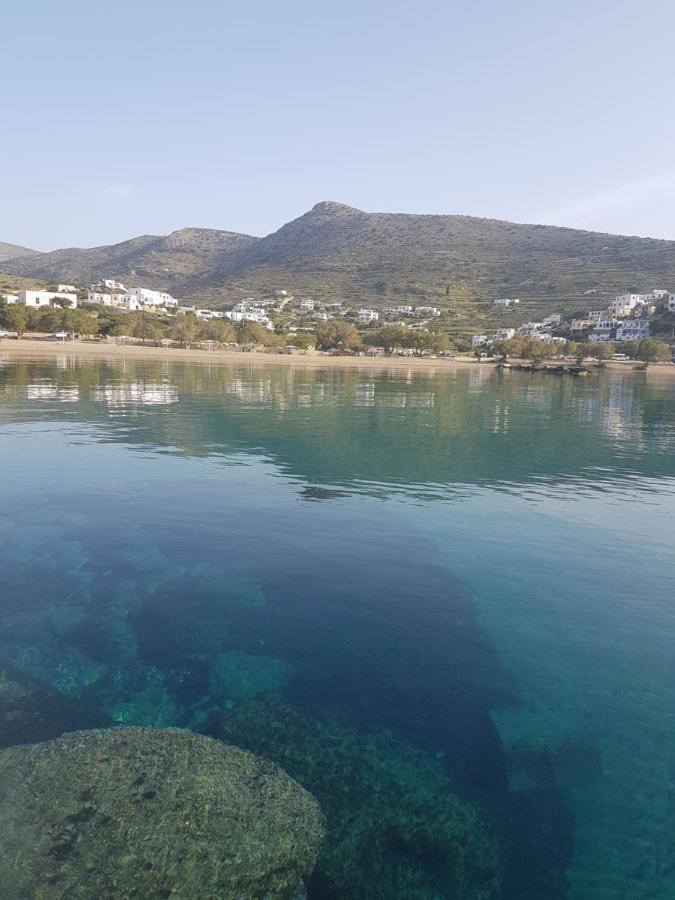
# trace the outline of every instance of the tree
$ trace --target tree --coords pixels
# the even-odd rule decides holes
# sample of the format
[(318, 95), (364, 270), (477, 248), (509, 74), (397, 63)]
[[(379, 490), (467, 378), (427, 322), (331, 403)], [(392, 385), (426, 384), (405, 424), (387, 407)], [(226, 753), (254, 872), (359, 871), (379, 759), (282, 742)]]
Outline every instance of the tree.
[(614, 355), (614, 349), (613, 345), (609, 343), (591, 342), (589, 345), (589, 354), (598, 360), (599, 363), (612, 359)]
[(315, 331), (317, 342), (320, 349), (327, 350), (337, 347), (342, 347), (352, 349), (359, 347), (362, 342), (360, 334), (354, 325), (340, 321), (330, 321), (317, 326)]
[(95, 317), (84, 311), (80, 310), (65, 310), (63, 313), (63, 330), (65, 330), (81, 336), (89, 336), (93, 334), (97, 331), (97, 321)]
[(32, 329), (41, 332), (52, 334), (63, 329), (63, 311), (50, 307), (45, 307), (39, 310), (36, 310), (31, 323)]
[(211, 319), (201, 324), (199, 328), (199, 336), (200, 340), (208, 340), (220, 343), (234, 342), (236, 337), (235, 329), (232, 323), (217, 319)]
[(70, 309), (73, 304), (71, 299), (64, 297), (59, 296), (52, 299), (52, 304), (56, 307), (63, 309)]
[(634, 359), (638, 358), (639, 346), (639, 341), (634, 340), (632, 341), (626, 341), (621, 344), (621, 349), (630, 359)]
[(313, 348), (316, 344), (316, 336), (309, 332), (298, 332), (289, 336), (289, 343), (299, 349), (307, 350)]
[(523, 342), (522, 356), (528, 359), (533, 363), (539, 362), (550, 355), (550, 350), (548, 345), (544, 342), (531, 337), (526, 337)]
[(669, 346), (660, 340), (653, 338), (646, 338), (639, 341), (637, 356), (638, 359), (645, 363), (656, 362), (661, 362), (669, 360), (671, 355)]
[(175, 320), (171, 330), (171, 337), (176, 340), (184, 346), (189, 348), (191, 344), (196, 338), (198, 334), (199, 325), (198, 321), (194, 315), (188, 314)]
[(447, 335), (443, 333), (434, 333), (424, 328), (419, 330), (408, 330), (405, 335), (404, 344), (419, 353), (425, 351), (437, 353), (448, 349), (449, 343)]
[(144, 344), (147, 340), (158, 341), (164, 336), (164, 329), (158, 320), (156, 315), (145, 311), (142, 311), (133, 315), (131, 322), (131, 332), (134, 337), (141, 338)]
[(372, 333), (372, 340), (376, 346), (380, 346), (384, 348), (385, 353), (392, 353), (398, 348), (406, 346), (409, 340), (409, 335), (405, 328), (395, 325), (386, 325)]
[(564, 346), (564, 352), (566, 356), (576, 356), (578, 352), (579, 346), (575, 341), (571, 340), (567, 340)]
[(19, 340), (27, 329), (30, 321), (30, 314), (29, 310), (26, 306), (17, 304), (12, 304), (3, 307), (0, 311), (0, 320), (2, 325), (9, 330), (16, 333)]
[(244, 320), (238, 324), (236, 330), (238, 344), (264, 344), (270, 333), (268, 329), (258, 323)]

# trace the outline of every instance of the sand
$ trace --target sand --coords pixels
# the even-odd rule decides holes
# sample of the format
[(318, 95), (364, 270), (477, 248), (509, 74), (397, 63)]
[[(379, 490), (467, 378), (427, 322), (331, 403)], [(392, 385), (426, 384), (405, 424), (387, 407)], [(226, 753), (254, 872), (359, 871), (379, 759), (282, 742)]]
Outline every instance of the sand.
[[(287, 354), (252, 351), (190, 349), (104, 342), (57, 341), (53, 340), (0, 338), (0, 357), (24, 358), (67, 356), (88, 359), (142, 359), (234, 365), (238, 364), (275, 366), (377, 369), (382, 370), (424, 370), (433, 374), (458, 368), (495, 367), (494, 359), (479, 360), (469, 356), (449, 358), (334, 356), (315, 352)], [(675, 375), (675, 363), (651, 364), (646, 371), (639, 371), (641, 375)], [(607, 363), (605, 367), (608, 371), (636, 372), (634, 361), (620, 361)]]

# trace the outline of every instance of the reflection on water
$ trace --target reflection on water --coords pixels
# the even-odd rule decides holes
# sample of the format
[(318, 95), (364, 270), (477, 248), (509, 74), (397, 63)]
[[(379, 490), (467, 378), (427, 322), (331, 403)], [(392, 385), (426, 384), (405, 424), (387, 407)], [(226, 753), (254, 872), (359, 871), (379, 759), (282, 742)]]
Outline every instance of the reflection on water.
[[(499, 876), (505, 896), (515, 898), (665, 898), (674, 889), (675, 763), (671, 595), (675, 578), (675, 380), (631, 373), (576, 379), (497, 372), (483, 367), (425, 372), (238, 367), (138, 362), (84, 363), (66, 355), (56, 363), (29, 361), (0, 366), (0, 664), (0, 711), (5, 714), (4, 744), (41, 739), (69, 728), (110, 723), (182, 726), (205, 731), (268, 755), (313, 790), (329, 816), (329, 835), (309, 894), (315, 897), (489, 897)], [(472, 851), (449, 864), (458, 843)]]

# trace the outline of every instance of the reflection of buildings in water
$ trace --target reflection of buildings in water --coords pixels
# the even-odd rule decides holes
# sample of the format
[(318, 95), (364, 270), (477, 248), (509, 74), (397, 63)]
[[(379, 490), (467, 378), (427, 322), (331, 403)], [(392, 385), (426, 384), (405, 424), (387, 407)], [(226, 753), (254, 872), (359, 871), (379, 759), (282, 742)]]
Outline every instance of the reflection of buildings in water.
[(26, 398), (29, 400), (55, 400), (59, 402), (78, 402), (80, 398), (79, 387), (60, 387), (54, 384), (41, 384), (35, 383), (27, 385), (26, 390)]
[(366, 382), (358, 382), (355, 387), (354, 394), (354, 405), (358, 407), (371, 407), (375, 406), (375, 401), (376, 387), (374, 381), (371, 380)]
[(630, 441), (635, 449), (642, 450), (644, 446), (641, 430), (641, 418), (639, 412), (639, 407), (634, 389), (628, 389), (623, 382), (611, 381), (609, 385), (607, 394), (602, 405), (598, 409), (598, 423), (603, 432), (615, 440)]
[(503, 403), (499, 400), (496, 400), (494, 406), (492, 420), (492, 432), (495, 434), (507, 434), (509, 430), (510, 407), (508, 403)]
[(468, 370), (468, 380), (469, 392), (472, 393), (477, 392), (477, 389), (481, 389), (482, 384), (488, 379), (492, 377), (494, 373), (492, 367), (483, 366), (476, 363), (476, 367)]
[(102, 388), (95, 389), (92, 394), (92, 400), (106, 403), (111, 409), (128, 405), (169, 405), (178, 402), (178, 391), (174, 384), (166, 383), (154, 383), (133, 382), (122, 385), (112, 385)]

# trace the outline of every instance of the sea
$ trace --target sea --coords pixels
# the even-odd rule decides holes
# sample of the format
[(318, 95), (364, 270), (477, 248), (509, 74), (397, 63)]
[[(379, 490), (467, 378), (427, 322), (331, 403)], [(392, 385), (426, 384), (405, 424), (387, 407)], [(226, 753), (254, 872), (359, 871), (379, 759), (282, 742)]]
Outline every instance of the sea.
[(675, 898), (675, 377), (660, 371), (598, 371), (586, 378), (499, 370), (483, 364), (421, 368), (323, 367), (192, 362), (159, 358), (89, 360), (64, 349), (61, 355), (20, 359), (0, 351), (0, 746), (31, 743), (84, 727), (183, 727), (245, 747), (278, 763), (317, 797), (327, 816), (327, 836), (308, 889), (308, 898), (572, 900), (637, 900)]

